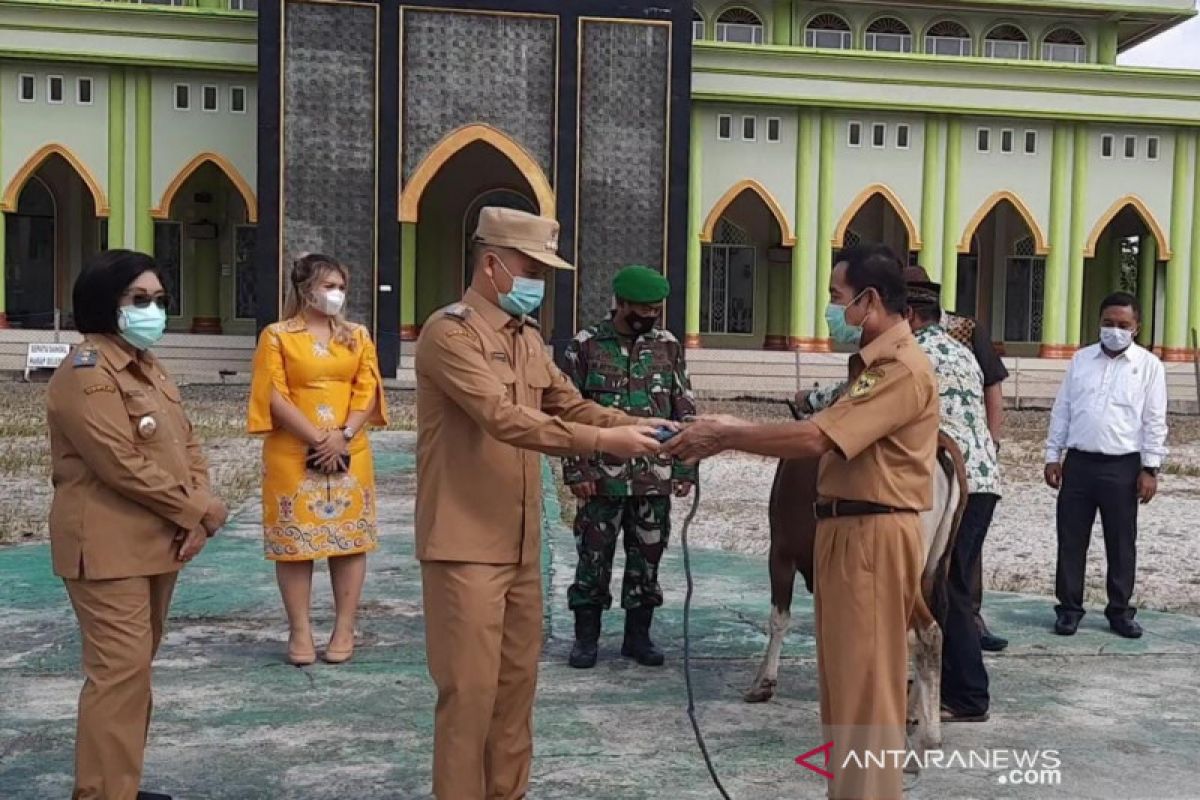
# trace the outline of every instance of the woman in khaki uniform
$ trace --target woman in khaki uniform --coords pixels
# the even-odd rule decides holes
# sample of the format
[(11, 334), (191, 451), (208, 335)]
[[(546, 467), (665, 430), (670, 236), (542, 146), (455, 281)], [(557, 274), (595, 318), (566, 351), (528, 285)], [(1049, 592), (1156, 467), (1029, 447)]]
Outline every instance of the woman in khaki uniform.
[(148, 800), (165, 796), (138, 791), (151, 710), (151, 662), (160, 642), (177, 572), (199, 552), (227, 518), (226, 507), (210, 488), (207, 464), (182, 406), (179, 391), (149, 349), (165, 330), (167, 300), (153, 258), (123, 249), (102, 252), (84, 269), (73, 289), (76, 326), (85, 337), (58, 369), (49, 384), (48, 409), (54, 495), (49, 519), (54, 573), (62, 578), (80, 624), (85, 681), (79, 703), (73, 799), (80, 800)]

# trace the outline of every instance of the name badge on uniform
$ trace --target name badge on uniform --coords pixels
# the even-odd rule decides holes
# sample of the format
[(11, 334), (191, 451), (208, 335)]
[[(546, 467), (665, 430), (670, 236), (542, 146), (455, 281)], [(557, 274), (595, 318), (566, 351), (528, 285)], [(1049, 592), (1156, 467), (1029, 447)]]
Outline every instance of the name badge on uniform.
[(138, 433), (143, 439), (147, 439), (153, 436), (157, 429), (157, 422), (152, 415), (146, 415), (139, 419), (137, 426)]
[(508, 362), (508, 357), (506, 353), (502, 352), (492, 352), (490, 357), (494, 360), (506, 363)]

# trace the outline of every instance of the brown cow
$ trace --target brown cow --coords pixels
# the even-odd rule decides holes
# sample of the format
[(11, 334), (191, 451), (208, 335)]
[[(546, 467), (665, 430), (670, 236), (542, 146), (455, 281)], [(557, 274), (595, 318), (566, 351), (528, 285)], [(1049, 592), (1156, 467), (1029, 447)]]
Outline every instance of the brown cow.
[[(918, 746), (921, 750), (940, 746), (940, 685), (942, 633), (928, 609), (941, 603), (936, 598), (945, 591), (945, 578), (955, 534), (968, 496), (964, 461), (958, 446), (945, 434), (939, 434), (938, 468), (935, 472), (934, 508), (922, 515), (926, 559), (922, 577), (922, 591), (910, 621), (910, 640), (916, 675), (909, 701), (909, 718), (917, 721)], [(770, 640), (761, 665), (744, 699), (748, 702), (767, 702), (775, 693), (782, 642), (788, 630), (795, 575), (801, 572), (807, 589), (812, 592), (816, 520), (813, 512), (819, 459), (781, 459), (770, 495), (769, 513), (771, 540), (769, 563), (772, 610), (769, 624)]]

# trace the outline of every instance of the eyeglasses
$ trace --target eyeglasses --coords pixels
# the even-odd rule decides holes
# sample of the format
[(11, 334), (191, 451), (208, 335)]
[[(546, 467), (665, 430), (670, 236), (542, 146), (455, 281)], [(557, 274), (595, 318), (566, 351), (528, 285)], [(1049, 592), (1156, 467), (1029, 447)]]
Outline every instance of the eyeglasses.
[(131, 298), (131, 304), (138, 308), (148, 308), (152, 303), (165, 310), (169, 304), (169, 299), (164, 293), (153, 297), (145, 294), (134, 294)]

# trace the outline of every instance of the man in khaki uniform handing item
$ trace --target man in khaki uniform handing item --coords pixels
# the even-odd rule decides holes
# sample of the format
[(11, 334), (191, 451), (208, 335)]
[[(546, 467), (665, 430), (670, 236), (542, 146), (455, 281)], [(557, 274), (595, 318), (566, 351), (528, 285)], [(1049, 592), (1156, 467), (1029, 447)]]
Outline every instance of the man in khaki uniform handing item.
[(814, 601), (823, 742), (834, 742), (827, 767), (833, 776), (828, 787), (830, 798), (901, 798), (903, 765), (880, 751), (902, 751), (905, 743), (908, 620), (918, 598), (923, 556), (919, 513), (931, 507), (939, 417), (938, 390), (932, 368), (905, 321), (906, 291), (898, 264), (890, 257), (856, 246), (840, 253), (830, 283), (831, 302), (826, 311), (831, 336), (841, 343), (861, 345), (851, 362), (852, 385), (832, 406), (806, 421), (754, 426), (728, 417), (702, 418), (668, 443), (665, 452), (691, 461), (730, 449), (783, 458), (824, 456), (819, 467)]
[(474, 278), (462, 302), (434, 313), (422, 330), (416, 353), (418, 424), (416, 526), (417, 557), (421, 560), (428, 668), (438, 689), (432, 787), (437, 800), (516, 800), (526, 795), (532, 752), (532, 713), (542, 635), (542, 603), (540, 553), (542, 468), (539, 453), (559, 456), (607, 453), (624, 459), (652, 454), (661, 447), (645, 421), (585, 400), (547, 355), (540, 331), (531, 317), (543, 300), (545, 276), (552, 268), (573, 269), (556, 254), (559, 226), (556, 221), (509, 209), (486, 207), (481, 212), (473, 249)]
[(181, 403), (180, 392), (150, 350), (165, 330), (167, 300), (153, 258), (123, 249), (101, 252), (81, 273), (72, 292), (77, 328), (85, 337), (53, 375), (48, 388), (47, 407), (54, 492), (49, 523), (54, 573), (63, 579), (80, 627), (84, 686), (79, 699), (73, 799), (78, 800), (169, 800), (166, 795), (138, 791), (151, 711), (151, 663), (160, 642), (177, 575), (224, 523), (227, 509), (210, 488), (207, 463)]

